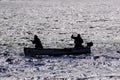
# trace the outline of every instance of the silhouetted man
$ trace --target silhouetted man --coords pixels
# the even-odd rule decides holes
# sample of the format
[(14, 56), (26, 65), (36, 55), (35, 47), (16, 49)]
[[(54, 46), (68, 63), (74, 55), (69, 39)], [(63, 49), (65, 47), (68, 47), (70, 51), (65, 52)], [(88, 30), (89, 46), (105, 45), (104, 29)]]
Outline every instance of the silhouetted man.
[(74, 39), (75, 48), (83, 48), (82, 43), (83, 43), (83, 39), (81, 38), (80, 34), (76, 34), (78, 35), (76, 37), (72, 35), (71, 38)]
[(35, 48), (39, 49), (37, 48), (42, 49), (43, 49), (43, 47), (40, 40), (37, 35), (34, 35), (34, 41), (33, 39), (32, 43), (35, 44)]

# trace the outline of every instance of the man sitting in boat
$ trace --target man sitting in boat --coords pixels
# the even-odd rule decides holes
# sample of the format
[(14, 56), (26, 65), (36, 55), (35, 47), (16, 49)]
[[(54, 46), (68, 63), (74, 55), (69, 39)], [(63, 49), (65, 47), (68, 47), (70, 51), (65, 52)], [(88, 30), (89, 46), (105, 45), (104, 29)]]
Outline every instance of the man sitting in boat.
[(35, 44), (35, 48), (38, 49), (43, 49), (43, 47), (40, 40), (37, 35), (34, 35), (34, 40), (32, 40), (32, 43)]
[(81, 34), (76, 34), (76, 33), (72, 35), (71, 38), (75, 40), (74, 41), (75, 47), (73, 48), (83, 48), (82, 42), (83, 44), (83, 40), (80, 35)]

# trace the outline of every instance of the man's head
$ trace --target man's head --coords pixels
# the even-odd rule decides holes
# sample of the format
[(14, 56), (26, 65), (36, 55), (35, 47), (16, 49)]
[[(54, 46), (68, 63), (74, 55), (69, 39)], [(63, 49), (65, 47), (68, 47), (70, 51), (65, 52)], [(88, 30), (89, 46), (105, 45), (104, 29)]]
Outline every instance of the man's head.
[(36, 35), (34, 35), (34, 38), (38, 38), (38, 36)]
[(81, 37), (79, 33), (77, 36), (77, 37)]

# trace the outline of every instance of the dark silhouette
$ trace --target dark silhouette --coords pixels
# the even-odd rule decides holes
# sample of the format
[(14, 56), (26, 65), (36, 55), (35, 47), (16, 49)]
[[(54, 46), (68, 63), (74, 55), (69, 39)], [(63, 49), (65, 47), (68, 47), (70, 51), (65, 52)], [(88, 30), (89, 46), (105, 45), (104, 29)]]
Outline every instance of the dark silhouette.
[(87, 47), (89, 47), (93, 46), (93, 42), (89, 42), (88, 44), (87, 42)]
[(34, 35), (34, 41), (33, 39), (32, 43), (35, 44), (35, 48), (39, 49), (37, 48), (42, 49), (43, 49), (43, 47), (40, 40), (37, 35)]
[(79, 33), (77, 36), (78, 37), (76, 37), (72, 35), (71, 38), (75, 40), (74, 41), (75, 47), (73, 48), (83, 48), (82, 42), (83, 44), (83, 39), (81, 37)]

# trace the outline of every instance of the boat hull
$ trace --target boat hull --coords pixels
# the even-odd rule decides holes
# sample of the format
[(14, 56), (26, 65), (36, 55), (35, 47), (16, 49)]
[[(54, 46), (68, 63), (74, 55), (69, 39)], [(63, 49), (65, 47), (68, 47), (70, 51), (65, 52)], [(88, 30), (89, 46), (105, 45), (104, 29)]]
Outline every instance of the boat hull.
[(38, 56), (42, 55), (55, 56), (68, 55), (77, 55), (86, 54), (90, 54), (91, 52), (90, 48), (86, 47), (88, 48), (72, 48), (58, 49), (42, 49), (28, 48), (24, 48), (24, 52), (25, 56)]

